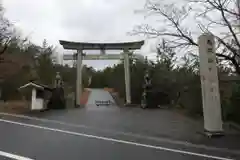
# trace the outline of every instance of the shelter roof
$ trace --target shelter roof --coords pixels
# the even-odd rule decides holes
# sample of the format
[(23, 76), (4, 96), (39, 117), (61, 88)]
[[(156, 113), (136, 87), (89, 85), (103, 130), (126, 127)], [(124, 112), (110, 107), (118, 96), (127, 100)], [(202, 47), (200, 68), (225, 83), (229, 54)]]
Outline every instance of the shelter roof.
[(52, 88), (46, 85), (40, 84), (38, 84), (34, 82), (30, 82), (26, 84), (20, 87), (19, 86), (19, 90), (25, 89), (26, 88), (33, 87), (38, 89), (52, 91)]

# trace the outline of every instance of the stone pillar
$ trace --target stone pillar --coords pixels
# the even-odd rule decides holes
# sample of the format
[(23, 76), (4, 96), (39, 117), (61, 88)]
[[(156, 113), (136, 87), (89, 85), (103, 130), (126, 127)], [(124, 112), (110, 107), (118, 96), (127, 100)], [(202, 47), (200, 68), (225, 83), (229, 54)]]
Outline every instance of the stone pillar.
[(214, 38), (212, 35), (206, 34), (204, 34), (199, 37), (199, 46), (200, 68), (200, 75), (201, 79), (202, 97), (203, 106), (204, 120), (204, 127), (206, 134), (211, 136), (216, 135), (222, 134), (223, 130), (222, 125), (222, 117), (220, 100), (219, 87), (218, 75), (216, 63), (215, 43)]
[(124, 65), (125, 79), (125, 83), (126, 99), (126, 104), (131, 104), (131, 92), (130, 77), (130, 70), (129, 57), (129, 53), (126, 49), (124, 52)]
[(76, 69), (77, 71), (76, 75), (77, 73), (76, 88), (76, 107), (80, 107), (80, 99), (82, 92), (82, 50), (78, 50), (77, 53), (77, 64)]

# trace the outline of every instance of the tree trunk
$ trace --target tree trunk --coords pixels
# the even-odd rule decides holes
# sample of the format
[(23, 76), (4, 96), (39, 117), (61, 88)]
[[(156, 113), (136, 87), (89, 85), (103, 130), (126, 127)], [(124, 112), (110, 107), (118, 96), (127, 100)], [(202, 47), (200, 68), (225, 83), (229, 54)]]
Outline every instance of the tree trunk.
[(240, 67), (236, 59), (232, 59), (231, 61), (234, 66), (235, 70), (238, 75), (240, 75)]

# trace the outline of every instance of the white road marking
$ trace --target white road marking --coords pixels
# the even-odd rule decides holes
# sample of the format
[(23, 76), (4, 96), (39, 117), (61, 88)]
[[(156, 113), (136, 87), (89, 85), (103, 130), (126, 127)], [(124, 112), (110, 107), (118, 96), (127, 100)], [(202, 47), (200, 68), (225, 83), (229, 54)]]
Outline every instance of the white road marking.
[(158, 146), (149, 145), (145, 144), (138, 143), (129, 141), (116, 139), (105, 137), (92, 135), (81, 133), (64, 130), (56, 129), (57, 128), (52, 128), (41, 126), (24, 123), (23, 123), (12, 121), (1, 119), (0, 118), (0, 122), (3, 122), (11, 124), (19, 125), (21, 126), (35, 128), (40, 129), (57, 132), (68, 134), (72, 135), (79, 136), (96, 139), (101, 140), (109, 141), (119, 143), (126, 144), (143, 147), (150, 148), (158, 150), (173, 152), (188, 155), (201, 157), (214, 159), (219, 160), (233, 160), (233, 159), (221, 157), (204, 154), (203, 154), (192, 152), (182, 150), (174, 149)]
[(1, 151), (0, 152), (0, 156), (1, 156), (9, 158), (16, 160), (34, 160), (26, 157), (24, 157), (17, 155), (13, 154)]
[(42, 118), (40, 118), (29, 116), (17, 114), (12, 114), (8, 113), (0, 112), (0, 115), (2, 115), (20, 118), (24, 119), (40, 121), (40, 122), (53, 123), (68, 126), (78, 128), (82, 128), (89, 129), (102, 132), (105, 133), (117, 134), (131, 137), (143, 139), (154, 140), (152, 141), (162, 142), (179, 145), (196, 148), (214, 151), (225, 152), (225, 153), (240, 154), (240, 151), (238, 150), (231, 150), (227, 148), (219, 148), (211, 146), (207, 146), (202, 144), (194, 144), (187, 141), (171, 140), (173, 139), (165, 138), (155, 137), (139, 134), (128, 132), (123, 132), (114, 130), (98, 128), (97, 127), (89, 126), (78, 124), (67, 123), (65, 122), (54, 120)]

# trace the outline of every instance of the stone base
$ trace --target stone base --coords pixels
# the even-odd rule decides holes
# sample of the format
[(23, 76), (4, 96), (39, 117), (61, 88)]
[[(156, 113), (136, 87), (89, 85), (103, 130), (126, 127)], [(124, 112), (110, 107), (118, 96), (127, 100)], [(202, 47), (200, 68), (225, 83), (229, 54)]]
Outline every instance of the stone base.
[(216, 138), (224, 136), (224, 132), (222, 131), (217, 131), (215, 132), (204, 130), (204, 133), (207, 137), (212, 138)]

